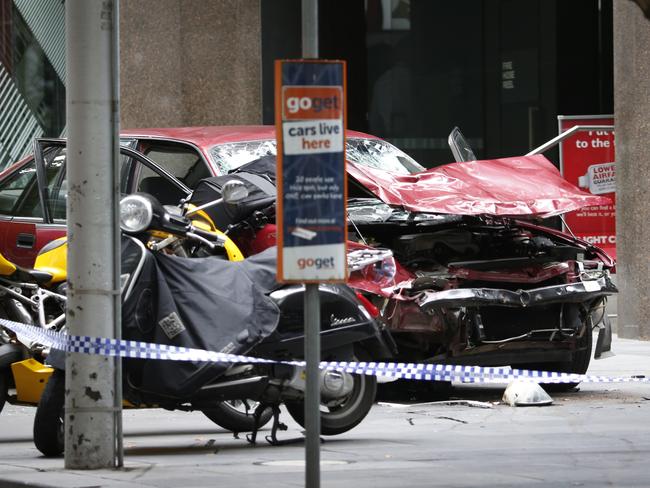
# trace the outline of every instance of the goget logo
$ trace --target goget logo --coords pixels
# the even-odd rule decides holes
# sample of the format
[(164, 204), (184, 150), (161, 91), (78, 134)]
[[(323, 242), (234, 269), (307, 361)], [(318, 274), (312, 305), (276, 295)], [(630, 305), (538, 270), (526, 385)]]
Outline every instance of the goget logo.
[(324, 269), (334, 269), (334, 258), (332, 255), (331, 257), (311, 258), (299, 258), (297, 261), (298, 268), (301, 270), (304, 270), (308, 268), (314, 268), (319, 270)]
[(342, 116), (342, 92), (340, 87), (316, 86), (283, 86), (282, 107), (284, 120), (340, 119)]

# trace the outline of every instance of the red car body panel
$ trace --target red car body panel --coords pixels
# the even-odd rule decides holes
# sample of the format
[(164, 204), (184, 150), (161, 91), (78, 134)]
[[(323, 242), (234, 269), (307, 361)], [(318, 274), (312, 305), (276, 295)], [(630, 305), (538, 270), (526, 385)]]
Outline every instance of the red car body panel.
[[(563, 179), (555, 167), (543, 155), (448, 164), (415, 174), (405, 175), (391, 173), (349, 162), (347, 167), (349, 175), (387, 204), (399, 206), (412, 211), (463, 215), (530, 216), (546, 217), (560, 214), (587, 206), (608, 204), (608, 199), (583, 192)], [(131, 137), (144, 141), (151, 139), (174, 141), (194, 146), (208, 163), (213, 174), (218, 172), (209, 153), (217, 145), (237, 142), (275, 140), (275, 126), (220, 126), (169, 128), (130, 129), (121, 131), (121, 137)], [(38, 249), (52, 238), (62, 235), (58, 229), (51, 231), (39, 224), (34, 248), (23, 252), (17, 249), (12, 257), (18, 264), (29, 265)], [(4, 251), (8, 249), (21, 229), (6, 230), (0, 234)], [(346, 133), (348, 138), (379, 139), (372, 135), (350, 130)], [(28, 157), (0, 173), (0, 180), (6, 175), (32, 158)], [(15, 227), (20, 219), (5, 221), (1, 227)]]
[[(537, 155), (447, 164), (414, 175), (400, 175), (352, 163), (348, 164), (348, 173), (387, 204), (398, 205), (412, 211), (466, 215), (532, 216), (547, 217), (558, 215), (587, 206), (610, 204), (609, 199), (584, 192), (562, 178), (556, 167), (542, 155)], [(123, 130), (122, 136), (144, 138), (160, 138), (180, 141), (192, 144), (199, 148), (207, 159), (209, 150), (216, 145), (237, 142), (275, 139), (275, 126), (214, 126), (210, 127), (197, 127)], [(347, 137), (378, 138), (356, 131), (347, 131)]]
[(409, 211), (463, 215), (530, 216), (547, 217), (558, 215), (587, 206), (610, 204), (609, 199), (584, 192), (562, 178), (558, 170), (542, 155), (533, 156), (455, 163), (449, 164), (416, 174), (400, 175), (352, 163), (348, 164), (348, 172), (387, 204), (404, 206)]

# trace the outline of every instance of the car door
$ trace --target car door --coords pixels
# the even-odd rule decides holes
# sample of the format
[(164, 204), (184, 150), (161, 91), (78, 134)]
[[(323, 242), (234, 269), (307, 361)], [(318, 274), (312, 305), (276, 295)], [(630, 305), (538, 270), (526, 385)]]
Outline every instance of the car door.
[(0, 184), (0, 244), (3, 255), (11, 261), (24, 266), (30, 265), (36, 253), (36, 226), (44, 221), (39, 193), (37, 173), (35, 159), (31, 157), (8, 174), (4, 176)]
[(65, 233), (65, 226), (53, 225), (52, 215), (57, 209), (43, 205), (46, 189), (55, 197), (60, 193), (62, 183), (65, 181), (65, 147), (60, 145), (51, 145), (43, 149), (38, 141), (34, 142), (34, 155), (0, 180), (0, 224), (1, 230), (0, 242), (2, 252), (7, 259), (21, 266), (27, 267), (31, 266), (39, 249), (48, 242)]
[[(53, 240), (66, 234), (67, 179), (66, 174), (66, 144), (65, 140), (41, 139), (35, 141), (33, 158), (31, 158), (0, 181), (0, 250), (7, 259), (21, 266), (28, 267), (32, 266), (38, 252), (42, 247)], [(190, 193), (189, 189), (163, 168), (140, 153), (126, 147), (121, 147), (120, 168), (121, 166), (120, 191), (124, 194), (134, 191), (134, 180), (130, 175), (142, 173), (143, 169), (164, 181), (162, 185), (176, 196), (185, 197)], [(163, 191), (162, 196), (169, 200)]]

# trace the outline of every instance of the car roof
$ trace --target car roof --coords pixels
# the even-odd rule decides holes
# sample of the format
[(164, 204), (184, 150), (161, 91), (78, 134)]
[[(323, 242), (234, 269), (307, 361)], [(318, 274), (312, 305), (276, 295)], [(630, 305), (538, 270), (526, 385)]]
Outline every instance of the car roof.
[[(275, 139), (275, 125), (230, 125), (228, 126), (208, 126), (124, 129), (120, 130), (120, 137), (143, 139), (165, 139), (193, 144), (205, 153), (214, 146), (226, 143)], [(0, 171), (0, 179), (31, 158), (31, 153)], [(375, 136), (358, 131), (346, 130), (347, 137), (359, 137), (371, 139), (379, 139)]]
[[(121, 137), (131, 137), (141, 139), (151, 138), (176, 140), (190, 143), (204, 150), (223, 143), (241, 142), (259, 140), (275, 139), (275, 125), (233, 125), (231, 126), (212, 126), (190, 127), (162, 128), (124, 129), (120, 131)], [(356, 131), (346, 130), (347, 137), (359, 137), (375, 139), (378, 137)]]

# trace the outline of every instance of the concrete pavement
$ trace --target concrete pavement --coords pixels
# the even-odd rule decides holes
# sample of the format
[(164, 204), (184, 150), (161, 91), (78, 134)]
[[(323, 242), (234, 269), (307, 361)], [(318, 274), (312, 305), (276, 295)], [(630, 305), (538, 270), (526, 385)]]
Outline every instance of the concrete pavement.
[[(390, 488), (409, 486), (650, 486), (650, 472), (646, 467), (650, 451), (650, 384), (601, 384), (582, 384), (578, 391), (553, 395), (554, 405), (547, 407), (512, 408), (499, 402), (504, 387), (456, 385), (452, 394), (458, 401), (403, 405), (379, 403), (358, 427), (345, 434), (326, 439), (322, 447), (322, 487)], [(116, 470), (70, 471), (63, 469), (63, 459), (44, 459), (33, 446), (31, 432), (34, 409), (7, 405), (0, 418), (0, 488), (29, 487), (111, 488), (148, 487), (156, 488), (225, 486), (266, 488), (304, 486), (303, 445), (273, 447), (263, 442), (254, 447), (215, 426), (200, 413), (168, 412), (161, 410), (124, 411), (125, 468)], [(613, 347), (615, 356), (592, 362), (589, 373), (612, 376), (643, 374), (650, 377), (650, 343), (615, 338)], [(300, 427), (285, 414), (282, 419), (290, 429), (280, 433), (281, 438), (300, 437)]]

